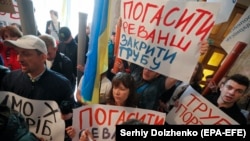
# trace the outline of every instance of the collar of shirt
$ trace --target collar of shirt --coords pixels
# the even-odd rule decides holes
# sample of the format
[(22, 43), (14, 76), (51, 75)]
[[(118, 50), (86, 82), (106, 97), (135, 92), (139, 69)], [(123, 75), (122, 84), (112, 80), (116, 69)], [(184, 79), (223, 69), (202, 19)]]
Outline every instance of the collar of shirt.
[(46, 66), (48, 69), (52, 69), (51, 68), (53, 64), (54, 60), (51, 61), (47, 60), (46, 61)]
[(28, 75), (29, 76), (31, 81), (34, 82), (38, 81), (42, 75), (45, 71), (46, 69), (46, 67), (43, 71), (43, 72), (42, 72), (38, 75), (37, 76), (32, 78), (31, 74), (29, 72)]

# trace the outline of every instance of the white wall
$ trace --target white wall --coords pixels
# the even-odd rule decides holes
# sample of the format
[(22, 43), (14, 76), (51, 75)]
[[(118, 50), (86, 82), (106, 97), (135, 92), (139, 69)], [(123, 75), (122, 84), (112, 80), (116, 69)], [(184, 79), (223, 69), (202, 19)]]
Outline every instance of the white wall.
[(33, 4), (35, 9), (36, 9), (35, 16), (39, 32), (40, 30), (41, 34), (45, 34), (46, 23), (49, 19), (50, 21), (50, 16), (49, 11), (52, 9), (57, 11), (59, 16), (59, 20), (61, 23), (61, 27), (65, 26), (69, 27), (71, 31), (73, 36), (75, 36), (78, 32), (78, 23), (79, 25), (78, 16), (79, 12), (83, 12), (88, 14), (88, 23), (91, 23), (93, 15), (94, 1), (95, 0), (33, 0)]

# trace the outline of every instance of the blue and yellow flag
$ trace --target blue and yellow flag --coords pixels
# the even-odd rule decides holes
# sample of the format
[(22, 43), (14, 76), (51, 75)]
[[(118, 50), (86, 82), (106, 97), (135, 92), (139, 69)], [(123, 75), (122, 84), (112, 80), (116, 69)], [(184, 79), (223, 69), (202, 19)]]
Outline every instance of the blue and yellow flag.
[(110, 0), (95, 0), (94, 9), (93, 19), (92, 22), (90, 38), (89, 45), (89, 49), (87, 55), (88, 58), (86, 63), (83, 81), (81, 94), (83, 102), (86, 102), (94, 104), (99, 103), (99, 94), (101, 81), (100, 79), (100, 75), (108, 69), (108, 52), (109, 28), (109, 18), (110, 12), (109, 14), (111, 4)]

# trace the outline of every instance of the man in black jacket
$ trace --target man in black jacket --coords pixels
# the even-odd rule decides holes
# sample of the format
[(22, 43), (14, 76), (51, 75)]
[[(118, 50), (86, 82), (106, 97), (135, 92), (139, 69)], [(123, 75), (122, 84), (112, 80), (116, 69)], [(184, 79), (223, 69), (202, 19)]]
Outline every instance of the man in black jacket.
[(68, 57), (69, 57), (72, 62), (73, 66), (74, 74), (77, 75), (77, 44), (75, 40), (72, 36), (70, 29), (67, 27), (61, 27), (59, 31), (59, 35), (60, 43), (58, 44), (58, 48), (59, 52), (63, 53), (64, 54)]
[(2, 83), (1, 82), (4, 76), (10, 72), (10, 69), (9, 68), (2, 65), (0, 65), (0, 87)]
[(4, 45), (9, 47), (13, 47), (18, 53), (18, 60), (21, 65), (21, 69), (19, 70), (13, 71), (3, 77), (2, 83), (1, 90), (8, 91), (15, 93), (20, 96), (31, 99), (42, 100), (51, 100), (56, 101), (59, 106), (63, 100), (67, 100), (65, 101), (70, 101), (74, 102), (74, 97), (72, 88), (70, 82), (67, 78), (62, 75), (60, 75), (54, 71), (52, 71), (46, 68), (45, 63), (47, 56), (47, 49), (45, 43), (39, 38), (33, 35), (26, 35), (15, 41), (9, 40), (4, 41)]
[(240, 124), (243, 125), (247, 124), (247, 120), (241, 111), (237, 104), (238, 100), (247, 92), (249, 85), (249, 78), (241, 74), (235, 74), (233, 75), (228, 77), (225, 81), (225, 83), (220, 86), (220, 92), (216, 93), (212, 93), (205, 95), (205, 99), (206, 98), (212, 103), (229, 116)]
[(71, 83), (72, 88), (73, 90), (75, 89), (76, 81), (76, 77), (74, 73), (73, 72), (73, 65), (71, 60), (66, 56), (62, 53), (59, 52), (56, 43), (56, 41), (53, 36), (49, 35), (42, 35), (38, 37), (43, 40), (45, 42), (48, 52), (46, 63), (47, 68), (48, 68), (61, 74), (65, 76)]

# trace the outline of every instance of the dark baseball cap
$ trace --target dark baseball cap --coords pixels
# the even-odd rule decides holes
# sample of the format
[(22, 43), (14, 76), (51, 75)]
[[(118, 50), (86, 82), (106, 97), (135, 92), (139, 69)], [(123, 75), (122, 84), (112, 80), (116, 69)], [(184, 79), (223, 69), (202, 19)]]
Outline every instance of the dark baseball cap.
[(69, 28), (67, 27), (62, 27), (61, 29), (60, 27), (59, 34), (59, 40), (62, 41), (67, 41), (71, 35), (71, 32)]

